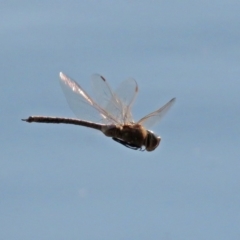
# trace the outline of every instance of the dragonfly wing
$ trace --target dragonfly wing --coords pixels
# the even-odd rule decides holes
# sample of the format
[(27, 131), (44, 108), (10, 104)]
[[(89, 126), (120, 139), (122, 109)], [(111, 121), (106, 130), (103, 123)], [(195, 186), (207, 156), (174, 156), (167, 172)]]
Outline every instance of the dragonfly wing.
[(137, 85), (136, 81), (132, 79), (128, 79), (128, 80), (123, 82), (117, 89), (114, 93), (105, 79), (105, 78), (100, 75), (96, 74), (95, 73), (92, 77), (92, 84), (98, 104), (106, 111), (112, 115), (118, 122), (123, 124), (127, 121), (131, 120), (132, 118), (130, 120), (131, 115), (130, 111), (130, 107), (134, 100), (136, 95), (137, 89)]
[(92, 87), (94, 91), (94, 96), (96, 100), (97, 103), (104, 109), (106, 109), (106, 106), (110, 103), (108, 102), (113, 102), (115, 106), (117, 103), (117, 101), (113, 92), (111, 88), (108, 83), (104, 77), (98, 74), (95, 74), (91, 76), (91, 79)]
[(69, 77), (62, 73), (60, 73), (60, 84), (70, 107), (76, 116), (81, 119), (100, 122), (101, 122), (103, 118), (109, 120), (107, 121), (113, 123), (117, 123), (117, 120), (110, 114), (104, 109), (95, 102), (83, 89), (78, 83), (71, 79)]
[(147, 115), (138, 121), (138, 125), (139, 124), (143, 125), (146, 129), (149, 129), (159, 122), (161, 119), (166, 113), (174, 103), (176, 100), (176, 98), (174, 98), (172, 99), (159, 109)]
[(123, 123), (126, 123), (133, 122), (133, 120), (131, 112), (131, 108), (137, 95), (138, 91), (138, 87), (137, 83), (133, 78), (129, 78), (121, 83), (119, 87), (116, 89), (115, 94), (115, 95), (121, 104), (122, 106), (122, 113)]

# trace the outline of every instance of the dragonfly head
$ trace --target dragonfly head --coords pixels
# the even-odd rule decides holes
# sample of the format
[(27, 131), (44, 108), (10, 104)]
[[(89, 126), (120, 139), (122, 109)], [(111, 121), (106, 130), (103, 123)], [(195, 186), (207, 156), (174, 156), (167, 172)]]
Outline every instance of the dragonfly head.
[(151, 151), (155, 150), (158, 146), (161, 140), (161, 137), (157, 136), (152, 132), (148, 130), (147, 133), (148, 133), (145, 141), (145, 147), (147, 151)]

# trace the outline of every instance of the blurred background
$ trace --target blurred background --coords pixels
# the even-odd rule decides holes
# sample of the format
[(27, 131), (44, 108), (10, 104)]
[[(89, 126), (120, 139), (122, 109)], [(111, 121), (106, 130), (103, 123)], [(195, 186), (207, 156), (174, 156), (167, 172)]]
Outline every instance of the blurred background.
[[(240, 4), (238, 0), (203, 1), (152, 1), (119, 1), (97, 0), (79, 1), (75, 0), (63, 1), (15, 1), (0, 1), (0, 76), (0, 239), (37, 239), (102, 239), (106, 240), (143, 239), (183, 240), (218, 239), (240, 239), (240, 174), (239, 148), (240, 72)], [(21, 119), (33, 115), (74, 117), (58, 83), (60, 70), (69, 75), (91, 94), (90, 77), (93, 73), (102, 74), (114, 89), (127, 77), (135, 78), (139, 86), (139, 94), (133, 109), (135, 120), (160, 107), (173, 97), (178, 98), (175, 104), (154, 131), (162, 137), (161, 145), (153, 153), (130, 150), (106, 137), (98, 131), (76, 126), (24, 123)]]

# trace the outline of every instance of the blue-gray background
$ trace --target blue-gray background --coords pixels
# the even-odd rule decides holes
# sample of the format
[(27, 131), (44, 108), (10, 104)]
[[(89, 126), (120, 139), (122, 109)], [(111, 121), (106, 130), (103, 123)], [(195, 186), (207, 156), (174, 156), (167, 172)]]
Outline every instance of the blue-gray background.
[[(106, 240), (143, 239), (185, 240), (190, 239), (240, 239), (240, 163), (239, 159), (240, 85), (240, 6), (239, 0), (167, 1), (124, 1), (76, 1), (1, 1), (0, 12), (0, 143), (0, 239), (14, 240), (19, 239), (102, 239)], [(74, 117), (59, 86), (58, 75), (61, 70), (70, 75), (89, 91), (91, 73), (102, 73), (114, 88), (123, 80), (130, 76), (137, 80), (140, 90), (133, 112), (137, 119), (162, 105), (173, 97), (177, 97), (177, 102), (154, 131), (163, 138), (160, 147), (152, 153), (129, 150), (93, 130), (74, 126), (35, 124), (24, 123), (19, 119), (34, 115), (42, 115)]]

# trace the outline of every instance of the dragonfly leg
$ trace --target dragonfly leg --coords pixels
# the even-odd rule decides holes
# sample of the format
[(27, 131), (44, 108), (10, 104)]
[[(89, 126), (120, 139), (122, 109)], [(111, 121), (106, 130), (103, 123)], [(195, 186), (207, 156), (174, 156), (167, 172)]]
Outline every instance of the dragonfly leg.
[(125, 146), (126, 147), (127, 147), (134, 150), (139, 150), (144, 151), (144, 149), (141, 149), (143, 148), (130, 143), (128, 143), (120, 139), (116, 138), (113, 137), (112, 139), (117, 142)]

